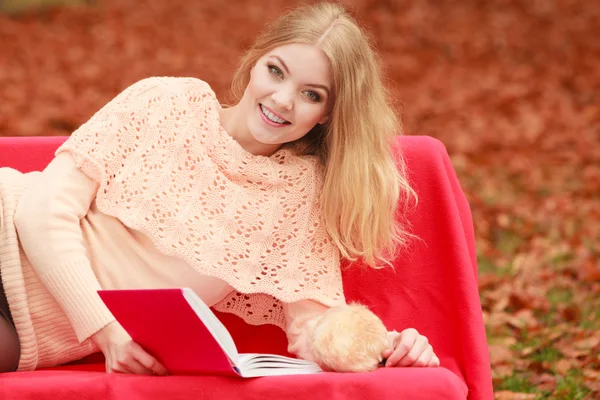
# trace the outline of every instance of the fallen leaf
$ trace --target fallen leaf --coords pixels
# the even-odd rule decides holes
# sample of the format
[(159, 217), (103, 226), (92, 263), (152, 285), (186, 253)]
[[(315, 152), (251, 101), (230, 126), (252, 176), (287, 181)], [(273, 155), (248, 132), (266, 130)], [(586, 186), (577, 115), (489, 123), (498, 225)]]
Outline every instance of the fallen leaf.
[(581, 318), (581, 309), (579, 305), (575, 304), (568, 304), (562, 311), (561, 309), (561, 314), (563, 318), (567, 321), (572, 322), (578, 322)]
[(531, 296), (526, 293), (514, 291), (509, 295), (509, 305), (512, 309), (516, 310), (520, 310), (524, 308), (528, 308), (531, 307), (534, 301)]
[(495, 393), (495, 400), (532, 400), (536, 398), (536, 395), (532, 393), (523, 393), (507, 391), (498, 391), (496, 392)]
[(600, 393), (600, 381), (586, 381), (582, 384), (591, 391), (593, 392), (595, 397), (590, 397), (590, 399), (596, 399), (600, 397), (600, 396), (598, 396)]
[(490, 361), (492, 365), (497, 365), (509, 362), (514, 358), (512, 351), (505, 346), (496, 344), (493, 344), (489, 346)]
[(582, 269), (581, 278), (583, 280), (589, 281), (596, 282), (600, 281), (600, 268), (597, 263), (592, 260), (587, 260), (584, 264)]
[(537, 387), (538, 390), (552, 392), (556, 388), (557, 384), (557, 380), (556, 376), (548, 373), (540, 373), (542, 374), (537, 374), (529, 378), (529, 382)]
[(492, 311), (497, 312), (505, 310), (508, 306), (510, 301), (508, 296), (504, 296), (506, 297), (501, 297), (492, 307)]
[(532, 347), (527, 347), (522, 349), (520, 353), (521, 356), (526, 357), (530, 356), (532, 354), (537, 351), (540, 347), (538, 346), (530, 346)]
[(493, 368), (492, 373), (492, 378), (495, 380), (502, 380), (502, 379), (510, 376), (513, 375), (514, 371), (514, 367), (509, 365), (497, 365)]
[(588, 356), (589, 355), (589, 351), (585, 350), (576, 350), (574, 349), (570, 346), (557, 346), (557, 349), (566, 357), (573, 359), (577, 359)]
[(492, 328), (496, 329), (508, 324), (508, 323), (512, 317), (507, 313), (503, 312), (493, 312), (489, 314), (487, 318), (486, 325)]
[(516, 328), (521, 329), (527, 328), (529, 330), (539, 327), (539, 322), (533, 314), (532, 310), (528, 309), (523, 309), (519, 311), (513, 316), (509, 316), (508, 320), (508, 324)]
[(573, 345), (576, 349), (583, 350), (590, 350), (595, 348), (599, 346), (600, 344), (600, 338), (598, 337), (591, 337), (584, 339), (574, 342)]
[(508, 348), (511, 346), (515, 345), (517, 343), (517, 339), (515, 337), (511, 336), (507, 336), (499, 339), (496, 339), (493, 343), (505, 346)]
[(553, 366), (557, 373), (558, 373), (563, 376), (566, 376), (568, 371), (572, 368), (573, 364), (572, 360), (566, 359), (562, 359), (558, 361), (553, 365)]
[(600, 371), (592, 369), (586, 368), (584, 369), (583, 369), (582, 373), (585, 378), (593, 380), (600, 380)]
[(552, 327), (548, 329), (548, 334), (547, 338), (549, 342), (553, 342), (553, 341), (557, 340), (567, 334), (568, 332), (569, 325), (564, 323)]

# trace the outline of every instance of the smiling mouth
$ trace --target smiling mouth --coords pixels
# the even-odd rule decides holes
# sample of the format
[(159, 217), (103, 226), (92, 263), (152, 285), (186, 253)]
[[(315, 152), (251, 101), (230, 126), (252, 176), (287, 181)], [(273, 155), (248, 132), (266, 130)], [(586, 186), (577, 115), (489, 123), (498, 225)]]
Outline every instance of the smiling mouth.
[(263, 105), (259, 103), (259, 106), (264, 117), (274, 124), (278, 124), (282, 125), (291, 124), (290, 122), (275, 115), (268, 109)]

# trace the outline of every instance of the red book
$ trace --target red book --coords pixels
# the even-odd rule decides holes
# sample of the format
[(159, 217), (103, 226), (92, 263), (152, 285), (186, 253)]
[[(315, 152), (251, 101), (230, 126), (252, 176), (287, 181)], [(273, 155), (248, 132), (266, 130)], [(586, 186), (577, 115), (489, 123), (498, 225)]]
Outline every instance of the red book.
[(99, 295), (117, 320), (135, 341), (156, 358), (173, 374), (213, 374), (246, 377), (316, 373), (321, 372), (319, 366), (313, 362), (271, 354), (239, 354), (231, 335), (206, 304), (190, 288), (174, 288), (172, 289), (148, 289), (98, 290)]

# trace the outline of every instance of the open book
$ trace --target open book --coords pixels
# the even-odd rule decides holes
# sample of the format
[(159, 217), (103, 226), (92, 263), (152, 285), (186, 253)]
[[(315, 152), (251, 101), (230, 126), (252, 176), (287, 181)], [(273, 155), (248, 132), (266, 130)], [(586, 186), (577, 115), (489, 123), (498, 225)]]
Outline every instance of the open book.
[(203, 301), (190, 288), (176, 288), (172, 289), (150, 289), (98, 290), (99, 295), (117, 320), (137, 343), (156, 358), (173, 374), (214, 374), (245, 377), (317, 373), (322, 371), (318, 365), (312, 362), (278, 355), (266, 354), (239, 354), (230, 333)]

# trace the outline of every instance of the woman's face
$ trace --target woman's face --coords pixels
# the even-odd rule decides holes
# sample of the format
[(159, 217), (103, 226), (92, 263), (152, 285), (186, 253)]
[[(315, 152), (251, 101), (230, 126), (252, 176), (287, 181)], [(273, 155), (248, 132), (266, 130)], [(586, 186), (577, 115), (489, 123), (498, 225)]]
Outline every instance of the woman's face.
[(274, 49), (263, 56), (251, 70), (250, 79), (242, 100), (248, 130), (254, 139), (263, 144), (276, 145), (294, 141), (303, 137), (317, 124), (327, 122), (327, 115), (331, 107), (333, 91), (332, 75), (330, 62), (323, 51), (314, 46), (305, 44), (289, 44)]

